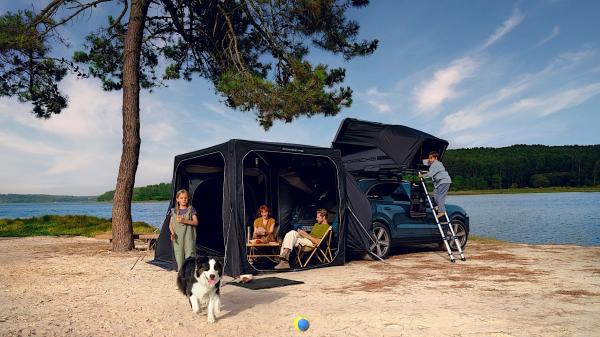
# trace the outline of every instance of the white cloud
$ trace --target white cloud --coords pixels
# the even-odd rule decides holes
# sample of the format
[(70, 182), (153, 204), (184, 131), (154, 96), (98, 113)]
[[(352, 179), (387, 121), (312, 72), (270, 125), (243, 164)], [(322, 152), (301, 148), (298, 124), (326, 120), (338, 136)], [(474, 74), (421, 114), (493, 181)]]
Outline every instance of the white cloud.
[(482, 46), (453, 61), (449, 66), (436, 71), (431, 79), (423, 82), (413, 92), (417, 107), (420, 112), (425, 111), (434, 111), (440, 108), (445, 101), (462, 96), (462, 93), (457, 91), (456, 87), (465, 79), (471, 77), (481, 64), (481, 52), (495, 43), (515, 28), (523, 21), (524, 17), (517, 8), (510, 17), (504, 21), (502, 25), (490, 36)]
[(545, 44), (559, 35), (560, 31), (560, 29), (558, 26), (554, 26), (552, 31), (548, 36), (544, 38), (534, 45), (534, 48), (537, 48)]
[(482, 46), (481, 49), (484, 49), (492, 45), (502, 38), (505, 35), (511, 31), (521, 23), (524, 17), (517, 8), (515, 9), (510, 17), (504, 21), (504, 23), (499, 27), (496, 30), (486, 41)]
[(451, 140), (451, 148), (465, 148), (477, 146), (487, 142), (491, 140), (495, 135), (491, 134), (492, 133), (485, 131), (478, 131), (463, 133), (453, 136)]
[(433, 110), (440, 107), (447, 99), (459, 97), (461, 93), (457, 92), (455, 87), (466, 78), (470, 77), (480, 64), (475, 58), (469, 57), (464, 57), (454, 61), (450, 66), (436, 71), (432, 79), (423, 83), (414, 90), (414, 95), (417, 102), (417, 107), (421, 110)]
[[(234, 110), (222, 104), (214, 103), (203, 103), (203, 105), (207, 110), (215, 113), (224, 118), (241, 126), (243, 126), (249, 122), (253, 122), (247, 117), (250, 115), (243, 112)], [(198, 118), (197, 116), (193, 118)]]
[[(594, 54), (593, 50), (585, 49), (577, 52), (562, 53), (552, 60), (545, 68), (538, 72), (525, 75), (492, 93), (483, 97), (479, 103), (464, 108), (445, 117), (440, 132), (442, 134), (450, 134), (477, 127), (500, 117), (509, 115), (535, 107), (541, 111), (562, 110), (567, 102), (573, 103), (582, 98), (587, 91), (575, 91), (578, 95), (571, 91), (557, 92), (543, 97), (527, 98), (518, 98), (531, 89), (556, 81), (564, 74), (570, 71), (590, 56)], [(503, 102), (507, 102), (505, 106), (500, 106)], [(518, 101), (510, 101), (516, 99)]]
[(562, 110), (570, 108), (580, 104), (586, 101), (592, 97), (600, 94), (600, 82), (564, 91), (557, 92), (542, 96), (525, 99), (519, 101), (515, 103), (514, 108), (515, 111), (529, 110), (535, 110), (535, 112), (541, 116), (546, 116)]
[(136, 186), (144, 186), (163, 182), (167, 182), (171, 180), (173, 167), (173, 156), (180, 153), (164, 153), (158, 156), (154, 156), (144, 153), (140, 158), (138, 169), (140, 173), (138, 178), (136, 178)]
[(141, 130), (143, 141), (148, 140), (155, 142), (161, 142), (166, 141), (175, 137), (176, 133), (176, 129), (170, 123), (163, 121), (158, 121), (160, 122), (151, 123), (141, 126)]
[(377, 112), (382, 113), (392, 113), (392, 108), (386, 101), (389, 95), (390, 94), (379, 91), (376, 87), (372, 87), (367, 90), (366, 94), (361, 95), (366, 100), (368, 104), (375, 108)]
[(62, 152), (46, 143), (46, 142), (34, 139), (31, 139), (31, 137), (23, 137), (12, 133), (4, 132), (0, 132), (0, 147), (14, 151), (18, 153), (40, 155), (56, 155)]
[(461, 110), (445, 117), (443, 121), (443, 126), (441, 134), (446, 134), (450, 132), (455, 132), (474, 127), (481, 125), (485, 121), (485, 117), (474, 110), (467, 110)]
[[(76, 151), (69, 151), (53, 158), (54, 159), (50, 166), (42, 174), (46, 176), (57, 176), (71, 174), (75, 173), (79, 176), (83, 176), (88, 175), (97, 177), (98, 172), (95, 170), (108, 168), (107, 163), (118, 163), (118, 154), (114, 153), (109, 161), (104, 155), (101, 162), (96, 153), (91, 153)], [(112, 170), (117, 165), (110, 165)], [(77, 177), (75, 181), (79, 180)]]
[(226, 116), (226, 111), (224, 107), (213, 103), (203, 103), (204, 107), (210, 111), (211, 111), (223, 116)]
[(490, 118), (489, 113), (494, 107), (500, 103), (516, 96), (524, 92), (535, 84), (548, 72), (548, 67), (542, 71), (535, 74), (529, 74), (522, 76), (522, 78), (509, 84), (484, 98), (476, 105), (464, 108), (445, 117), (443, 123), (441, 134), (446, 134), (461, 131), (467, 129), (476, 127), (484, 123)]
[(586, 59), (587, 59), (596, 54), (596, 50), (589, 48), (585, 48), (575, 52), (565, 52), (558, 55), (554, 61), (555, 64), (560, 64), (566, 62), (575, 65), (581, 62)]
[(117, 92), (106, 92), (101, 90), (95, 80), (89, 79), (77, 79), (73, 76), (68, 76), (61, 84), (61, 90), (68, 95), (68, 107), (59, 114), (47, 119), (38, 119), (33, 114), (23, 111), (31, 108), (30, 104), (20, 105), (20, 110), (24, 113), (15, 113), (13, 118), (22, 125), (59, 136), (74, 139), (85, 137), (103, 138), (108, 135), (119, 135), (121, 128), (121, 94)]
[[(94, 79), (79, 80), (72, 76), (67, 76), (59, 87), (69, 96), (68, 107), (59, 114), (45, 120), (36, 118), (31, 112), (32, 106), (27, 103), (20, 103), (15, 99), (3, 98), (0, 102), (0, 122), (7, 131), (0, 134), (0, 157), (11, 156), (11, 165), (4, 168), (5, 175), (0, 178), (1, 192), (30, 192), (34, 185), (36, 193), (46, 193), (91, 194), (104, 192), (114, 186), (121, 150), (121, 106), (122, 92), (104, 92)], [(14, 180), (15, 176), (28, 176), (28, 182), (24, 185), (22, 180)]]
[(444, 118), (443, 123), (443, 134), (456, 133), (467, 129), (471, 129), (485, 124), (489, 124), (500, 119), (519, 114), (521, 118), (530, 117), (543, 117), (559, 111), (573, 107), (580, 104), (597, 95), (600, 94), (600, 82), (564, 91), (557, 91), (542, 95), (520, 99), (507, 106), (488, 110), (481, 109), (481, 105), (473, 109), (469, 109), (461, 110)]

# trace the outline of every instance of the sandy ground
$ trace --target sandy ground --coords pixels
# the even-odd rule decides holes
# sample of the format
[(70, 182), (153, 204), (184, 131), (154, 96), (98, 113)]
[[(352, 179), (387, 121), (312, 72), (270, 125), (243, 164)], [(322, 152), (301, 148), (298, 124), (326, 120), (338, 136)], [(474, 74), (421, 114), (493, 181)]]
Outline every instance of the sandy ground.
[[(255, 291), (230, 285), (222, 287), (222, 313), (217, 323), (209, 325), (205, 316), (193, 315), (185, 298), (175, 288), (175, 272), (168, 272), (146, 263), (154, 254), (149, 252), (133, 270), (129, 269), (144, 252), (111, 253), (107, 242), (84, 238), (36, 238), (0, 239), (0, 336), (329, 336), (600, 336), (600, 247), (469, 243), (466, 263), (449, 264), (443, 252), (430, 248), (397, 253), (384, 263), (367, 261), (353, 261), (344, 266), (280, 274), (276, 276), (304, 281), (305, 284)], [(312, 325), (307, 332), (297, 332), (292, 328), (293, 319), (300, 314), (306, 316)]]

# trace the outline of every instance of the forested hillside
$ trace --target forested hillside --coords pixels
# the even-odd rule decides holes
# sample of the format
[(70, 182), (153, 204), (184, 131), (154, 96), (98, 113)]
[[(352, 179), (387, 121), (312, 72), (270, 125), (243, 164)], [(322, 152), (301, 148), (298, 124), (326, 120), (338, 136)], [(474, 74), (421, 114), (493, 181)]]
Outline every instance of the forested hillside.
[(0, 194), (0, 203), (39, 203), (62, 202), (78, 202), (95, 201), (95, 197), (91, 196), (77, 196), (55, 195), (33, 194)]
[[(443, 162), (451, 176), (453, 181), (452, 190), (496, 189), (534, 187), (567, 186), (589, 186), (600, 185), (600, 145), (577, 146), (579, 145), (559, 146), (529, 145), (514, 145), (509, 147), (491, 148), (451, 149), (446, 152)], [(133, 201), (162, 200), (169, 200), (171, 196), (171, 183), (161, 183), (157, 185), (135, 188), (133, 197)], [(98, 197), (99, 201), (112, 201), (114, 191), (109, 191)]]
[(477, 189), (488, 189), (559, 186), (591, 186), (600, 184), (600, 145), (577, 146), (579, 145), (559, 146), (529, 145), (514, 145), (509, 147), (497, 148), (487, 148), (453, 149), (446, 152), (443, 162), (451, 176), (453, 181), (452, 190)]
[[(171, 197), (171, 183), (161, 183), (156, 185), (150, 185), (143, 187), (134, 188), (133, 197), (133, 201), (150, 201), (169, 200)], [(103, 193), (96, 199), (99, 201), (112, 201), (114, 194), (114, 190)]]

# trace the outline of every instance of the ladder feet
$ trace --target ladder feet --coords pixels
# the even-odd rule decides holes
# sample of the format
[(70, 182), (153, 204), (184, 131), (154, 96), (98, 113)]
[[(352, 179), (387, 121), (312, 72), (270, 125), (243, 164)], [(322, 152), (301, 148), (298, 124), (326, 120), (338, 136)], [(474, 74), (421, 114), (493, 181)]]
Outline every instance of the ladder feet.
[(451, 260), (452, 263), (455, 263), (455, 259), (453, 257)]
[(466, 258), (465, 257), (461, 257), (461, 261), (466, 261)]

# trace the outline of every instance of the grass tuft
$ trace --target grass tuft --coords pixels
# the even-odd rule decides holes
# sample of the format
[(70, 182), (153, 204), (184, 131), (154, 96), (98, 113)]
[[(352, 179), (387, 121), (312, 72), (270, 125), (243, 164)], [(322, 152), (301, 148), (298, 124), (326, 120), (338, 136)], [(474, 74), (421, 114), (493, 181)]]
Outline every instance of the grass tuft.
[[(71, 235), (91, 237), (102, 233), (111, 232), (112, 228), (111, 220), (97, 217), (82, 215), (45, 215), (40, 217), (7, 219), (0, 219), (0, 237), (48, 236)], [(156, 228), (144, 222), (133, 222), (134, 233), (150, 233), (154, 232)]]

